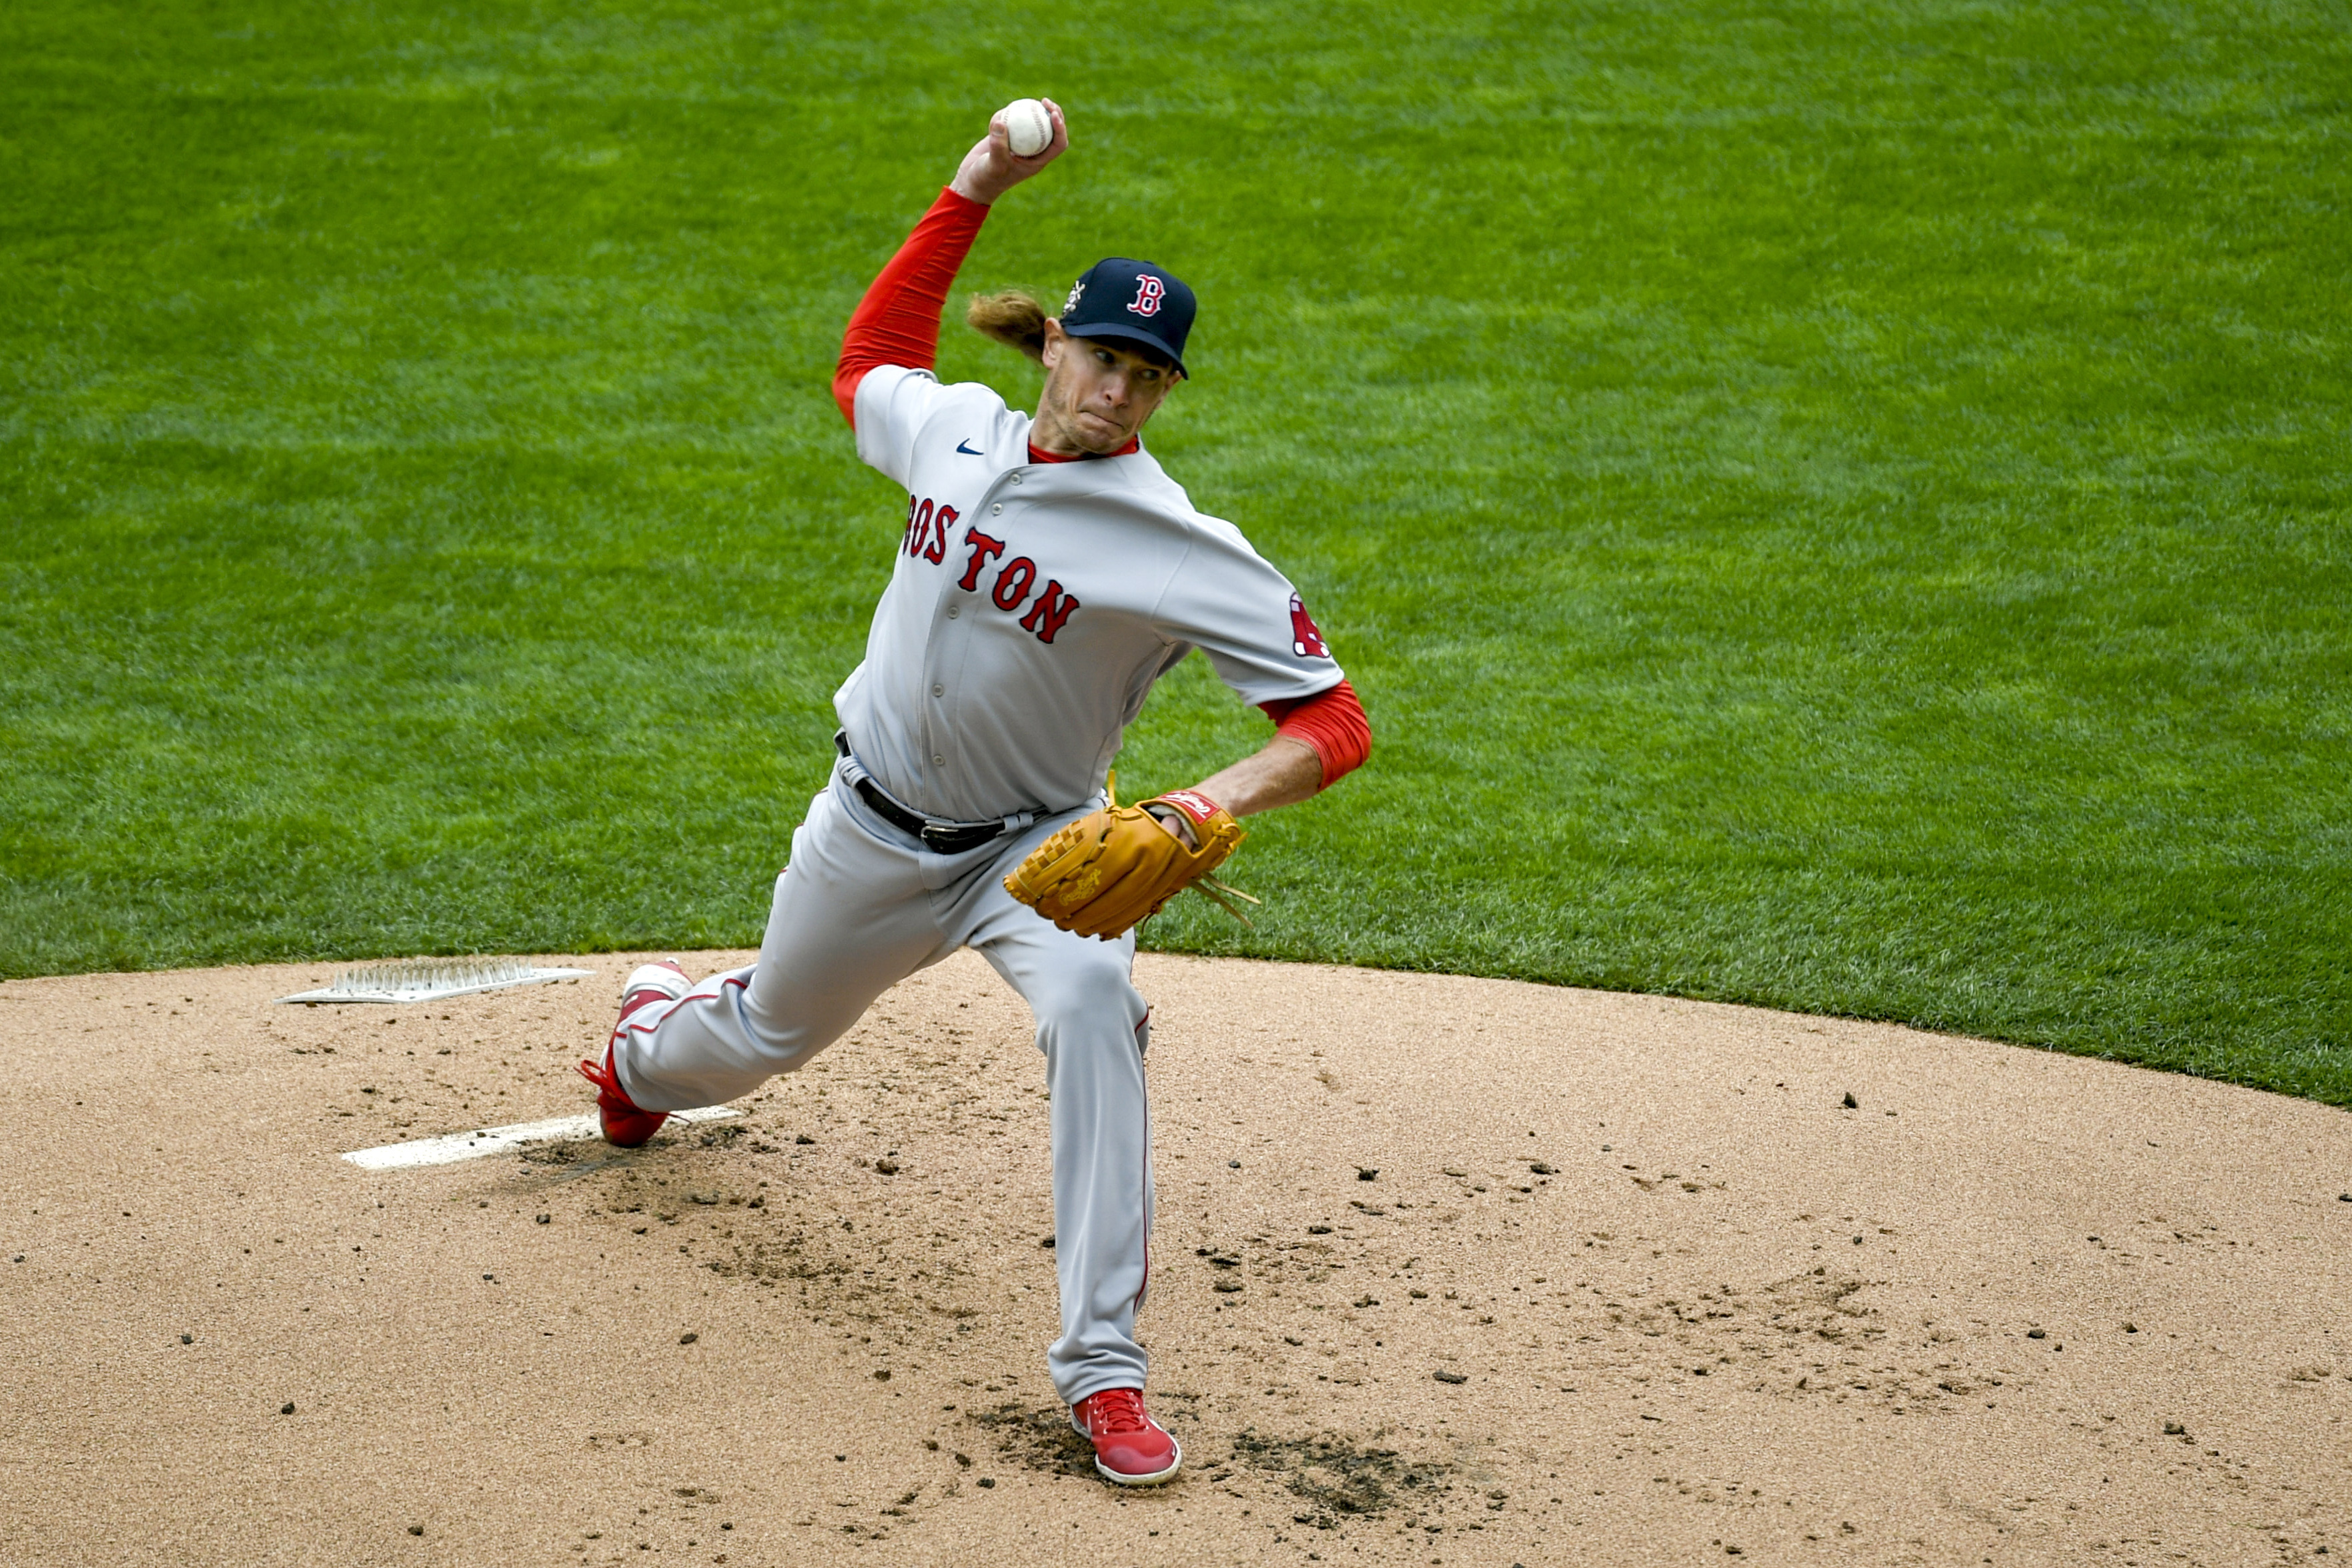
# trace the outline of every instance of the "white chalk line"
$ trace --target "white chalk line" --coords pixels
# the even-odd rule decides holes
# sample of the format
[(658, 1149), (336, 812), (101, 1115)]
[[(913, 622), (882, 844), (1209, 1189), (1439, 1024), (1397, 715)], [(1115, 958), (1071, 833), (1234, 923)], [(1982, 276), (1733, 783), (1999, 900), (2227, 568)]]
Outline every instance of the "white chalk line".
[[(593, 1113), (481, 1129), (345, 1152), (340, 1157), (364, 1169), (378, 1171), (448, 1163), (502, 1152), (530, 1142), (582, 1140), (602, 1136), (598, 1120)], [(690, 1123), (733, 1118), (743, 1114), (732, 1107), (720, 1106), (671, 1112), (674, 1121)]]

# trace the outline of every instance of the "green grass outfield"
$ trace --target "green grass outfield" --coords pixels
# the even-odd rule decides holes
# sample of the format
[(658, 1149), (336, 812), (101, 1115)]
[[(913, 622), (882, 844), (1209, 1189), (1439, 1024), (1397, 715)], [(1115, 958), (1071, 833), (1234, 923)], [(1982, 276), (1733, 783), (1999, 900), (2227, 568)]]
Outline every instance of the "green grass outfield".
[[(829, 694), (854, 662), (903, 520), (903, 498), (857, 463), (825, 385), (845, 314), (996, 104), (1033, 91), (1069, 106), (1077, 149), (992, 221), (963, 279), (1056, 292), (1101, 253), (1154, 257), (1201, 289), (1195, 373), (1150, 432), (1170, 471), (1297, 578), (1374, 715), (1376, 759), (1329, 796), (1261, 823), (1233, 875), (1269, 901), (1254, 934), (1193, 900), (1149, 929), (1155, 946), (1507, 975), (1881, 1017), (2176, 1068), (2352, 1105), (2352, 27), (2341, 5), (1245, 5), (1021, 11), (882, 5), (17, 4), (0, 31), (0, 974), (436, 952), (749, 944), (829, 742)], [(1266, 732), (1192, 660), (1155, 697), (1121, 763), (1129, 790), (1188, 783)], [(1033, 396), (1025, 365), (956, 327), (942, 371)]]

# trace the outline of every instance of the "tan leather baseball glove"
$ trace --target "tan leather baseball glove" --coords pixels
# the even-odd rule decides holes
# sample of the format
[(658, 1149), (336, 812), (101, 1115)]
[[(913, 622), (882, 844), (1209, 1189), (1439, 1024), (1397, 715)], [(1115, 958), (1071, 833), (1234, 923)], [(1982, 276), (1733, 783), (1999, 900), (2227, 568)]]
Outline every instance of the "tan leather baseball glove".
[[(1180, 789), (1132, 806), (1100, 809), (1057, 831), (1034, 850), (1003, 883), (1010, 893), (1062, 929), (1112, 941), (1159, 910), (1180, 891), (1201, 881), (1230, 856), (1246, 835), (1231, 815), (1206, 796)], [(1198, 847), (1190, 847), (1161, 826), (1150, 809), (1156, 806), (1180, 814)]]

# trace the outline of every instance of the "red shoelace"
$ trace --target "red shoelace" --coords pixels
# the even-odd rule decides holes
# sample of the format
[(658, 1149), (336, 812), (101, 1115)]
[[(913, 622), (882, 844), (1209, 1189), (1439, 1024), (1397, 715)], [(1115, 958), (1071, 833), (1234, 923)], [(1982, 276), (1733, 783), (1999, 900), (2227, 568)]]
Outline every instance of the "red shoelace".
[(625, 1101), (626, 1096), (620, 1087), (616, 1077), (604, 1062), (582, 1059), (578, 1065), (581, 1074), (602, 1091), (619, 1097)]
[(1148, 1429), (1150, 1424), (1143, 1406), (1139, 1390), (1115, 1389), (1098, 1393), (1087, 1402), (1087, 1425), (1097, 1436), (1108, 1436), (1139, 1432)]

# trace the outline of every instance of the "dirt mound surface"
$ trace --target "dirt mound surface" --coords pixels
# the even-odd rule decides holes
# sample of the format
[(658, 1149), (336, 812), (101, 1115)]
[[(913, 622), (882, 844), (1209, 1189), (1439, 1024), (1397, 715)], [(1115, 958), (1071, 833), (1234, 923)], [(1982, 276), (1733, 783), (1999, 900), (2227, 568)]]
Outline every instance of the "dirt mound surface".
[(331, 977), (321, 965), (17, 981), (0, 987), (14, 1048), (0, 1124), (0, 1309), (8, 1326), (0, 1557), (17, 1563), (2331, 1563), (2352, 1552), (2345, 1480), (2352, 1450), (2352, 1115), (2229, 1087), (1887, 1026), (1471, 979), (1145, 956), (1160, 1207), (1143, 1331), (1154, 1356), (1151, 1406), (1187, 1449), (1177, 1485), (1122, 1494), (1095, 1478), (1043, 1371), (1055, 1316), (1043, 1073), (1023, 1006), (968, 953), (902, 984), (809, 1070), (635, 1152), (560, 1137), (440, 1165), (365, 1171), (342, 1152), (586, 1111), (573, 1061), (600, 1045), (634, 954), (571, 960), (596, 979), (401, 1007), (270, 1005)]

